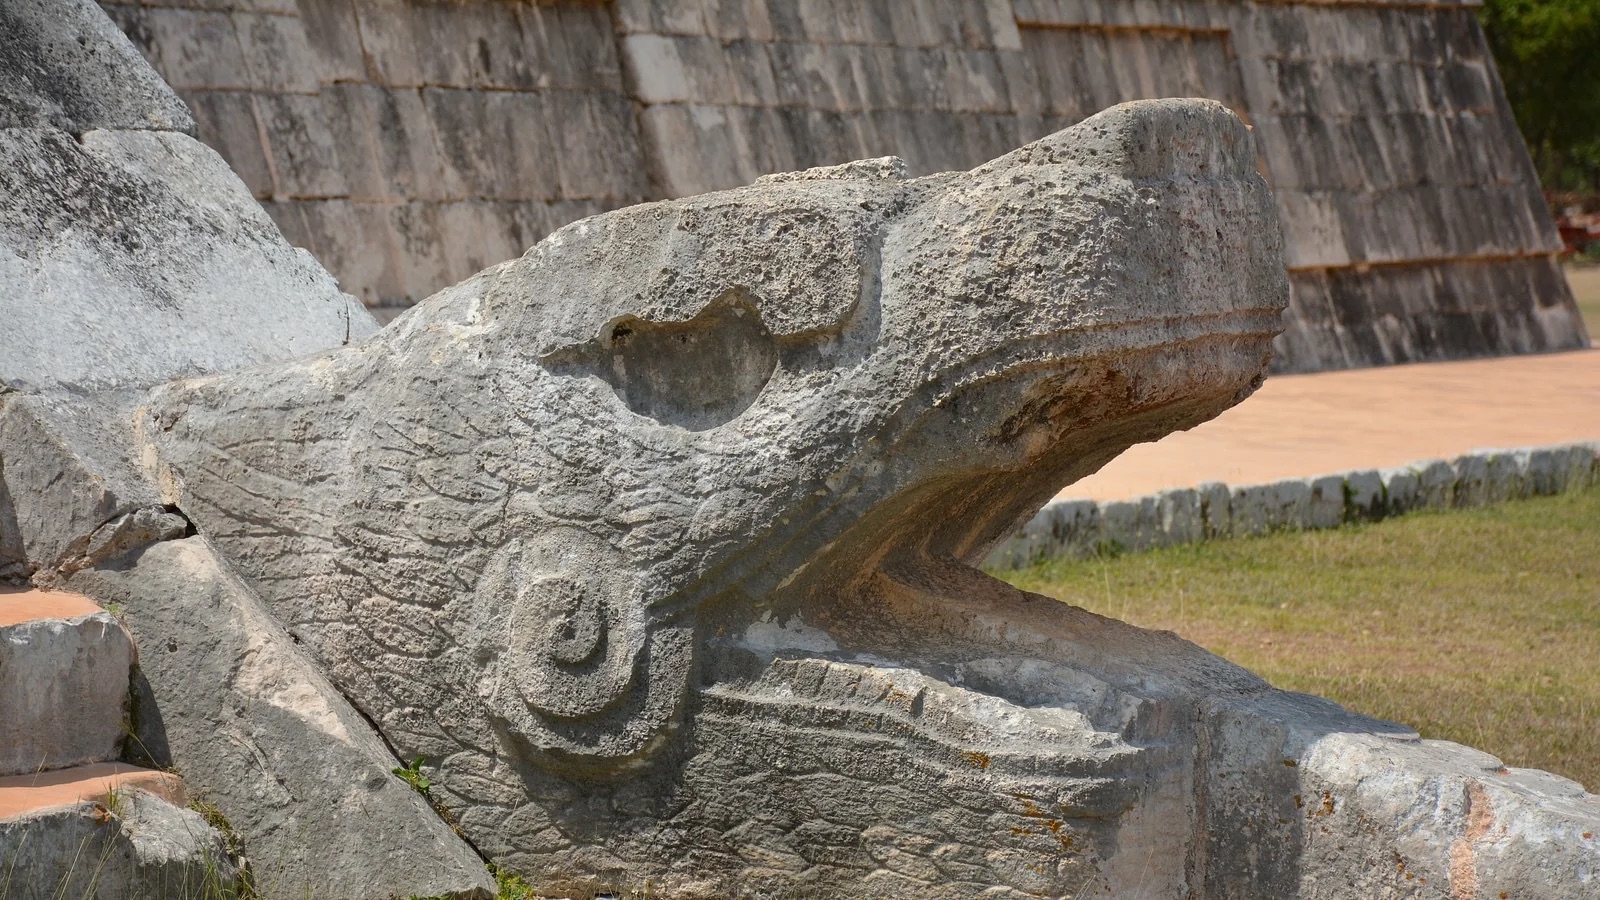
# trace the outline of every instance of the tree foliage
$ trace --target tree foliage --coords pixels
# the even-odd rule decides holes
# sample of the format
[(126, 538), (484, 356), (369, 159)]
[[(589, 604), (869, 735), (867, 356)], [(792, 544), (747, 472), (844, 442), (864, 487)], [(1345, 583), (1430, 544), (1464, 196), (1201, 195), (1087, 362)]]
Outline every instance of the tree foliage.
[(1600, 0), (1486, 0), (1481, 19), (1514, 112), (1546, 188), (1600, 191)]

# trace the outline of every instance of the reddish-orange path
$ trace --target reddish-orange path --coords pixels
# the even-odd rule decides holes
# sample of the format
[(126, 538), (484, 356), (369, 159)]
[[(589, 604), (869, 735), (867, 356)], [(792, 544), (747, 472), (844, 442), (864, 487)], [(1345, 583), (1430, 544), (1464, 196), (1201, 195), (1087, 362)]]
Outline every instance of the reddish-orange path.
[[(0, 777), (0, 821), (52, 808), (70, 806), (84, 801), (101, 802), (114, 791), (138, 788), (152, 792), (182, 807), (186, 802), (182, 781), (175, 775), (118, 762), (102, 762), (65, 769)], [(0, 587), (0, 628), (35, 620), (72, 619), (103, 612), (101, 608), (88, 598), (74, 593)], [(5, 723), (0, 723), (0, 740), (4, 735)]]
[(96, 614), (104, 610), (86, 597), (73, 593), (0, 587), (0, 628), (38, 619), (69, 619)]
[(1422, 459), (1454, 456), (1474, 449), (1540, 446), (1600, 438), (1600, 348), (1552, 354), (1271, 377), (1255, 395), (1212, 421), (1154, 443), (1135, 446), (1094, 475), (1064, 489), (1059, 498), (1117, 500), (1216, 480), (1240, 486), (1296, 477), (1400, 465)]
[(178, 806), (184, 806), (187, 801), (181, 780), (174, 774), (145, 769), (119, 762), (105, 762), (59, 770), (0, 778), (0, 820), (57, 807), (70, 806), (83, 801), (102, 802), (114, 791), (138, 788), (149, 791)]

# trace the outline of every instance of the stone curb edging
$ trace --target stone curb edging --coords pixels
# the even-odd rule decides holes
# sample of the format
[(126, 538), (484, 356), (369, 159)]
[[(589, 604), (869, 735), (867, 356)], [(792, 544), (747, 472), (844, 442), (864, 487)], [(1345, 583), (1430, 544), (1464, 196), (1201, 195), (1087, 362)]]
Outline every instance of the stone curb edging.
[(1431, 459), (1383, 470), (1370, 469), (1239, 487), (1211, 481), (1194, 488), (1168, 490), (1127, 501), (1100, 503), (1091, 500), (1057, 501), (1047, 504), (1019, 531), (993, 550), (985, 565), (994, 569), (1015, 569), (1046, 560), (1085, 558), (1105, 548), (1137, 551), (1219, 538), (1254, 536), (1275, 531), (1332, 528), (1348, 522), (1371, 521), (1422, 509), (1475, 507), (1523, 497), (1555, 494), (1600, 483), (1600, 442), (1583, 442), (1539, 448), (1473, 451), (1451, 460)]

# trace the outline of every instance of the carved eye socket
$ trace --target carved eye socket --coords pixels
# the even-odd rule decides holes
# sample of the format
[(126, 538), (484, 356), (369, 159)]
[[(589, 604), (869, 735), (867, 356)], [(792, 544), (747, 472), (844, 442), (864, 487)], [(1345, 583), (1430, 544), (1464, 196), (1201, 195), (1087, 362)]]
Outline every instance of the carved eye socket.
[(723, 294), (690, 321), (660, 323), (629, 316), (614, 322), (582, 355), (583, 361), (574, 367), (604, 379), (632, 412), (693, 431), (708, 430), (732, 420), (753, 403), (773, 374), (778, 360), (777, 344), (748, 295), (738, 287)]

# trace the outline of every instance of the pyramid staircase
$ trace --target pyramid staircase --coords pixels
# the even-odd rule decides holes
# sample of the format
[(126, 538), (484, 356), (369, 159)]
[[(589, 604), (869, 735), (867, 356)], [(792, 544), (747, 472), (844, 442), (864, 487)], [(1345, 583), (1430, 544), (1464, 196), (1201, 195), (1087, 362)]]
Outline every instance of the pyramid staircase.
[[(215, 832), (185, 806), (187, 802), (182, 782), (176, 775), (120, 762), (126, 734), (130, 671), (137, 655), (130, 635), (114, 616), (82, 595), (53, 591), (0, 588), (0, 898), (144, 896), (154, 878), (186, 897), (205, 879), (187, 860), (183, 842), (202, 850), (214, 844)], [(172, 827), (187, 833), (174, 845), (152, 850), (153, 843), (170, 842)], [(226, 860), (218, 860), (221, 871), (232, 868)]]

